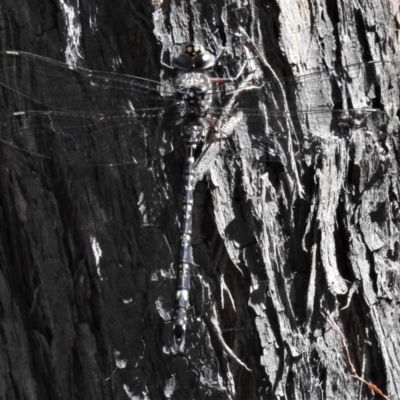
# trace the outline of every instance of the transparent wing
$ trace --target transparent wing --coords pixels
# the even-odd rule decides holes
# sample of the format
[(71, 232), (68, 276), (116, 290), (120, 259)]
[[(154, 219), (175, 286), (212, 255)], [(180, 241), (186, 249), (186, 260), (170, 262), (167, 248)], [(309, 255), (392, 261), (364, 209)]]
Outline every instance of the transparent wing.
[(287, 155), (291, 152), (300, 160), (307, 160), (329, 150), (331, 145), (335, 145), (341, 141), (351, 145), (354, 133), (367, 137), (373, 141), (379, 141), (395, 133), (397, 128), (389, 126), (389, 116), (381, 110), (371, 109), (334, 110), (328, 111), (311, 110), (303, 113), (297, 113), (292, 115), (283, 113), (272, 113), (266, 114), (259, 112), (248, 113), (248, 109), (237, 109), (229, 115), (224, 114), (225, 123), (221, 124), (218, 130), (220, 139), (234, 138), (231, 155), (239, 155), (251, 148), (261, 152), (264, 162), (277, 162), (286, 164)]
[[(60, 159), (70, 164), (93, 166), (111, 166), (132, 164), (145, 166), (150, 164), (157, 155), (171, 151), (171, 140), (166, 138), (169, 134), (166, 128), (160, 127), (164, 117), (162, 111), (156, 115), (152, 113), (140, 116), (125, 112), (121, 113), (113, 112), (109, 114), (89, 114), (64, 111), (27, 111), (18, 113), (7, 119), (3, 120), (0, 136), (0, 142), (12, 148), (35, 156), (52, 159)], [(152, 133), (149, 135), (149, 126)]]
[[(299, 106), (299, 99), (303, 104), (313, 100), (313, 110), (320, 106), (322, 111), (333, 107), (340, 108), (345, 107), (343, 103), (351, 97), (352, 104), (348, 108), (357, 108), (366, 106), (368, 102), (379, 101), (380, 92), (398, 87), (399, 64), (394, 62), (377, 62), (373, 61), (356, 63), (326, 70), (318, 71), (299, 76), (285, 76), (265, 77), (272, 74), (268, 71), (254, 73), (248, 83), (263, 90), (264, 97), (272, 108), (282, 109), (286, 101), (287, 112), (305, 112), (304, 107)], [(222, 99), (226, 96), (234, 95), (238, 90), (234, 83), (216, 86), (215, 92), (216, 96)], [(361, 87), (366, 89), (366, 96), (358, 99), (357, 95), (351, 96)]]
[(93, 71), (82, 68), (72, 68), (64, 63), (28, 53), (10, 51), (0, 53), (0, 86), (3, 92), (8, 92), (19, 97), (19, 109), (24, 109), (27, 101), (30, 108), (40, 109), (44, 108), (56, 110), (101, 112), (110, 109), (118, 109), (133, 110), (137, 108), (143, 109), (168, 108), (173, 102), (174, 89), (170, 86), (159, 82), (122, 74)]

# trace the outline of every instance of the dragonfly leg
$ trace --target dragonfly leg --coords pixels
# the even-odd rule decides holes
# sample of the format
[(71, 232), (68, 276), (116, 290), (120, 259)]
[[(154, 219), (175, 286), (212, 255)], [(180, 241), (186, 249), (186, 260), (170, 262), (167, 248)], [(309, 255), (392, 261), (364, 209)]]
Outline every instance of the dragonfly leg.
[(176, 69), (172, 66), (168, 64), (163, 61), (165, 50), (165, 46), (166, 48), (165, 44), (163, 44), (161, 53), (160, 58), (160, 64), (165, 67), (169, 69), (175, 70)]
[(211, 83), (216, 84), (221, 84), (233, 82), (237, 81), (242, 74), (247, 64), (247, 60), (245, 60), (245, 61), (242, 65), (238, 73), (235, 77), (221, 78), (210, 78)]

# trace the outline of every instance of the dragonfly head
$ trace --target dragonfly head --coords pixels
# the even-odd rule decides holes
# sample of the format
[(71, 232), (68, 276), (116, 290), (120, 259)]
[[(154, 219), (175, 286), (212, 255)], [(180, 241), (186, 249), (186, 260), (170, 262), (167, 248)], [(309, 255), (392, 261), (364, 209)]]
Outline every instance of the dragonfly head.
[(210, 52), (205, 50), (203, 46), (193, 43), (188, 43), (183, 46), (182, 52), (175, 57), (174, 58), (172, 63), (175, 68), (186, 71), (193, 70), (205, 70), (211, 68), (215, 66), (216, 59), (214, 55)]

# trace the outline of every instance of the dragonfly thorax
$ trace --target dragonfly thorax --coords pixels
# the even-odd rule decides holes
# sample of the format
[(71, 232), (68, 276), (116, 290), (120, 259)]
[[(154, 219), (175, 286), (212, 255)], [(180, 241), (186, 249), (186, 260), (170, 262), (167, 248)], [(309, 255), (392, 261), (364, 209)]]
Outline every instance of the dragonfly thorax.
[(212, 101), (211, 82), (209, 77), (205, 74), (192, 72), (183, 74), (176, 80), (177, 94), (180, 101), (178, 106), (181, 116), (185, 116), (194, 115), (200, 117), (204, 117), (208, 111)]

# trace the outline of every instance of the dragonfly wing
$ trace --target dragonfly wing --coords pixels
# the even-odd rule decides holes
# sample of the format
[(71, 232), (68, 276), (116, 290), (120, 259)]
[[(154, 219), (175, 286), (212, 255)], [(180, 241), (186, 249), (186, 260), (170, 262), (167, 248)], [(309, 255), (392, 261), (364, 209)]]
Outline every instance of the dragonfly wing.
[[(322, 111), (334, 108), (345, 108), (347, 103), (347, 108), (360, 108), (372, 106), (382, 93), (390, 91), (395, 95), (397, 84), (393, 79), (399, 75), (399, 64), (394, 62), (372, 62), (361, 62), (321, 71), (317, 71), (302, 75), (266, 77), (262, 75), (269, 75), (267, 70), (264, 74), (254, 74), (254, 79), (247, 84), (254, 88), (270, 110), (284, 110), (290, 113), (294, 113), (308, 105), (312, 110), (318, 108)], [(238, 88), (219, 86), (216, 90), (217, 97), (222, 100), (227, 96), (231, 96), (238, 92)], [(365, 88), (365, 96), (359, 96), (360, 87)]]
[(354, 130), (369, 132), (373, 131), (378, 140), (390, 134), (389, 130), (385, 129), (385, 125), (389, 120), (389, 116), (381, 110), (367, 108), (347, 110), (308, 110), (290, 114), (282, 112), (269, 112), (262, 105), (258, 108), (233, 108), (228, 112), (223, 109), (212, 109), (217, 129), (217, 137), (221, 140), (232, 138), (236, 144), (231, 145), (231, 155), (238, 155), (251, 147), (262, 152), (263, 159), (268, 162), (279, 162), (286, 165), (286, 156), (291, 151), (298, 158), (318, 154), (340, 139), (350, 140)]
[(174, 92), (173, 87), (154, 81), (127, 75), (88, 70), (83, 68), (72, 68), (67, 64), (28, 53), (10, 51), (0, 53), (0, 85), (3, 91), (13, 93), (17, 100), (19, 109), (30, 108), (40, 109), (47, 108), (55, 110), (84, 111), (96, 111), (119, 108), (129, 110), (149, 108), (167, 108), (174, 102), (173, 96)]
[[(161, 114), (158, 119), (153, 116), (138, 116), (125, 113), (95, 114), (90, 114), (56, 111), (28, 111), (19, 113), (3, 121), (0, 136), (1, 142), (9, 147), (35, 156), (53, 159), (60, 159), (70, 164), (93, 166), (105, 166), (128, 165), (149, 166), (155, 159), (172, 150), (170, 138), (166, 139), (168, 133), (161, 123), (162, 119)], [(148, 134), (150, 125), (152, 129), (152, 135)]]

